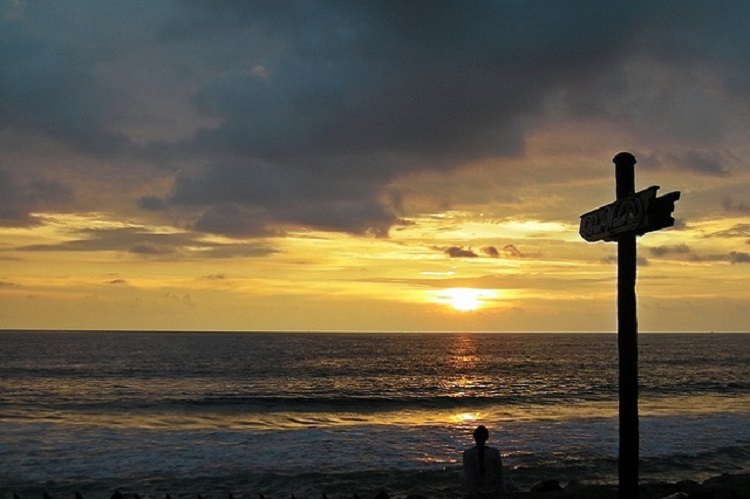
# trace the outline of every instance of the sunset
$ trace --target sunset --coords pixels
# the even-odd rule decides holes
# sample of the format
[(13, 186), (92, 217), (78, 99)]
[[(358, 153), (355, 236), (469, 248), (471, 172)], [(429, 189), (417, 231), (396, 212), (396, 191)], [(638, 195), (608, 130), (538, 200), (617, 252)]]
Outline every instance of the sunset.
[[(572, 1), (104, 0), (0, 0), (0, 359), (0, 489), (21, 498), (101, 499), (283, 498), (496, 499), (564, 489), (571, 499), (625, 498), (642, 483), (641, 499), (746, 493), (750, 487), (750, 357), (750, 3), (735, 1)], [(623, 449), (632, 449), (629, 488), (620, 487)]]
[(463, 11), (450, 6), (384, 8), (332, 5), (203, 6), (183, 3), (37, 2), (7, 1), (2, 6), (3, 43), (0, 199), (0, 308), (5, 328), (41, 329), (303, 331), (614, 331), (615, 245), (584, 242), (578, 235), (579, 215), (614, 198), (613, 155), (626, 150), (637, 156), (636, 185), (681, 191), (674, 228), (639, 239), (641, 325), (644, 331), (746, 331), (749, 320), (747, 280), (750, 276), (748, 111), (745, 7), (737, 3), (724, 10), (698, 4), (671, 17), (665, 4), (598, 7), (569, 4), (526, 9), (485, 5)]

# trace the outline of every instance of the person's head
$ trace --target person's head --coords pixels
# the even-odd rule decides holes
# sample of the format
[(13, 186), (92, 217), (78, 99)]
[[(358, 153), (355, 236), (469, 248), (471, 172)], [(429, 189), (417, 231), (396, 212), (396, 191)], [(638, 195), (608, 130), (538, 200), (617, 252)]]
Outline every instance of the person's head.
[(489, 437), (489, 432), (484, 425), (480, 425), (473, 431), (473, 437), (477, 444), (481, 446), (485, 444)]

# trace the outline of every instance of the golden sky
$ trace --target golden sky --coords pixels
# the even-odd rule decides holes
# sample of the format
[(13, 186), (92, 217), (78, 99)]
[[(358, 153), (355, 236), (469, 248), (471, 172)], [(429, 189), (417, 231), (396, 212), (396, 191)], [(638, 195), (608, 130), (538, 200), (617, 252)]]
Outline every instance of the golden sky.
[(659, 185), (659, 194), (681, 190), (674, 227), (639, 237), (638, 295), (640, 331), (747, 331), (750, 323), (750, 177), (748, 141), (750, 134), (750, 6), (730, 2), (723, 5), (639, 2), (607, 8), (589, 3), (479, 3), (459, 9), (451, 2), (382, 4), (321, 2), (216, 3), (75, 1), (58, 3), (0, 2), (0, 307), (0, 328), (196, 330), (476, 331), (612, 331), (616, 329), (616, 243), (587, 243), (578, 235), (579, 215), (614, 200), (614, 154), (628, 150), (636, 156), (636, 189)]

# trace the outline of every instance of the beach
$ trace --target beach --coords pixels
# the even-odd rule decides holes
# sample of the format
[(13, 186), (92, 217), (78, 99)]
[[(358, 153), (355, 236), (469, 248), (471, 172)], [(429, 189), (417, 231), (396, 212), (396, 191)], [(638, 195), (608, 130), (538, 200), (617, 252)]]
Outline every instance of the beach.
[[(576, 482), (605, 494), (617, 480), (618, 431), (615, 334), (269, 334), (77, 332), (0, 332), (0, 394), (0, 492), (38, 499), (45, 490), (55, 499), (81, 494), (86, 498), (108, 498), (115, 490), (148, 498), (226, 498), (230, 492), (238, 498), (321, 498), (371, 498), (383, 490), (399, 499), (417, 495), (430, 499), (461, 498), (461, 451), (472, 444), (471, 431), (480, 422), (490, 429), (490, 444), (500, 448), (507, 475), (529, 498), (534, 486), (553, 479), (573, 495)], [(726, 474), (743, 477), (750, 469), (750, 334), (643, 334), (641, 340), (641, 483), (703, 483)]]
[[(746, 474), (727, 474), (712, 478), (701, 483), (690, 480), (678, 482), (654, 482), (641, 484), (639, 488), (639, 499), (745, 499), (750, 497), (750, 473)], [(122, 492), (118, 489), (110, 494), (100, 491), (87, 490), (87, 494), (82, 493), (83, 488), (60, 487), (50, 484), (50, 490), (23, 489), (13, 492), (15, 499), (26, 499), (47, 495), (53, 499), (68, 497), (78, 499), (106, 498), (113, 499), (154, 499), (168, 497), (175, 499), (187, 498), (212, 499), (239, 499), (252, 498), (279, 499), (260, 492), (251, 493), (229, 490), (225, 487), (210, 491), (200, 487), (195, 491), (173, 491), (155, 495), (147, 495), (137, 492)], [(613, 484), (602, 484), (592, 485), (579, 482), (561, 483), (555, 479), (536, 484), (529, 491), (516, 491), (505, 493), (501, 498), (508, 499), (548, 499), (558, 497), (562, 499), (619, 499), (617, 486)], [(433, 496), (418, 494), (400, 495), (383, 489), (372, 496), (362, 496), (356, 492), (347, 491), (323, 492), (309, 498), (338, 499), (433, 499)], [(458, 494), (453, 498), (460, 499), (464, 496)], [(307, 498), (293, 495), (297, 499)]]

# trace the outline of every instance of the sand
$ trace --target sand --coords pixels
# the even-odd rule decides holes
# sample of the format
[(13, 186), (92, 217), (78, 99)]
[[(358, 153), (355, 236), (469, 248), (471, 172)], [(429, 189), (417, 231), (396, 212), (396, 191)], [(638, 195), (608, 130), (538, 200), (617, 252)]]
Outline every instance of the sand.
[[(750, 499), (750, 472), (741, 474), (726, 474), (709, 479), (701, 483), (695, 481), (687, 480), (676, 483), (664, 482), (642, 483), (639, 488), (639, 499)], [(533, 486), (531, 490), (511, 492), (503, 495), (502, 499), (619, 499), (616, 485), (594, 485), (576, 482), (561, 483), (551, 479)], [(25, 490), (20, 493), (12, 493), (12, 499), (86, 499), (164, 499), (189, 497), (199, 499), (290, 499), (263, 495), (260, 491), (246, 491), (232, 495), (221, 491), (206, 491), (197, 493), (185, 490), (174, 490), (167, 496), (153, 497), (149, 495), (142, 496), (132, 492), (124, 493), (115, 492), (104, 497), (82, 496), (77, 494), (68, 496), (49, 494), (45, 491), (35, 491)], [(433, 499), (429, 496), (415, 495), (405, 496), (383, 490), (373, 498), (362, 498), (354, 493), (342, 492), (324, 495), (313, 498), (301, 497), (296, 499), (370, 499)]]
[[(689, 480), (674, 483), (664, 482), (646, 483), (639, 485), (639, 499), (750, 499), (750, 473), (747, 474), (727, 474), (707, 480), (702, 483)], [(559, 497), (561, 499), (619, 499), (617, 487), (612, 485), (588, 485), (577, 483), (566, 484), (565, 488), (561, 486), (555, 491), (554, 482), (546, 482), (533, 487), (529, 492), (515, 492), (505, 495), (502, 499), (543, 499), (551, 499)], [(539, 489), (547, 491), (533, 491)]]

